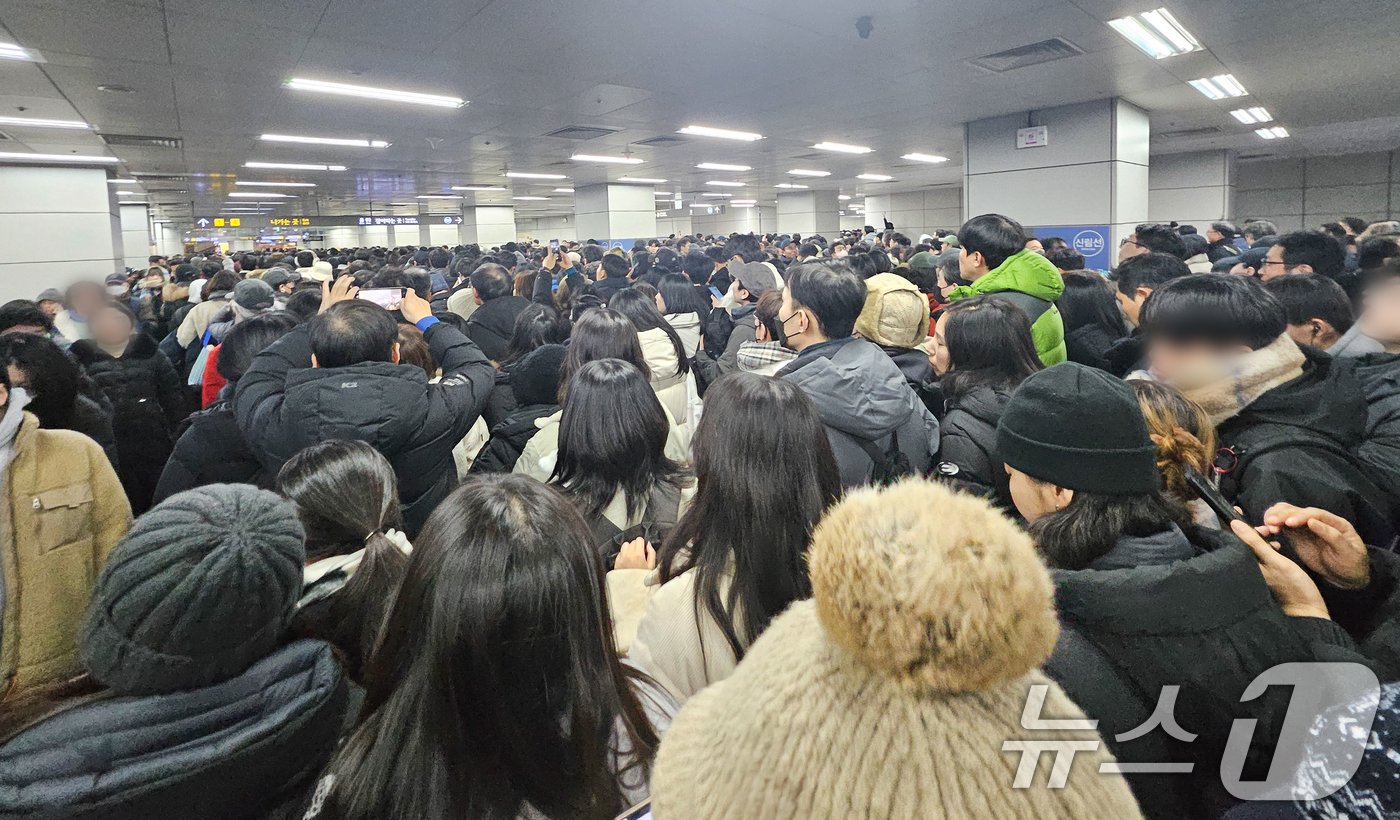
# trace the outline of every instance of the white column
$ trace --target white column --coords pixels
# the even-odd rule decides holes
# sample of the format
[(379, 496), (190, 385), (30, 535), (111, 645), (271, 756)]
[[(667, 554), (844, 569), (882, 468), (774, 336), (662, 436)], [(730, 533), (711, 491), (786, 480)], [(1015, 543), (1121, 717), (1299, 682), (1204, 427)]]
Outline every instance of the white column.
[(0, 303), (18, 298), (32, 299), (39, 291), (49, 287), (63, 288), (77, 280), (100, 280), (122, 268), (121, 233), (117, 210), (105, 170), (98, 168), (0, 165)]
[(579, 240), (595, 239), (603, 243), (619, 244), (630, 250), (633, 240), (657, 238), (656, 200), (653, 186), (624, 184), (597, 184), (575, 188), (575, 227)]
[(152, 244), (149, 229), (148, 206), (143, 205), (119, 205), (119, 214), (122, 236), (122, 245), (125, 267), (142, 271), (146, 269)]
[(168, 256), (183, 253), (184, 245), (184, 240), (182, 232), (171, 224), (161, 224), (160, 229), (159, 252)]
[(783, 191), (778, 194), (776, 212), (776, 230), (782, 233), (806, 236), (821, 233), (829, 239), (839, 233), (840, 207), (837, 192), (833, 191)]
[(390, 246), (390, 242), (388, 226), (382, 225), (373, 225), (371, 226), (364, 226), (361, 230), (361, 245), (366, 246)]
[(1196, 224), (1200, 233), (1204, 235), (1210, 222), (1228, 219), (1233, 212), (1234, 188), (1234, 165), (1229, 152), (1222, 150), (1154, 156), (1149, 173), (1149, 220), (1160, 222), (1174, 221)]

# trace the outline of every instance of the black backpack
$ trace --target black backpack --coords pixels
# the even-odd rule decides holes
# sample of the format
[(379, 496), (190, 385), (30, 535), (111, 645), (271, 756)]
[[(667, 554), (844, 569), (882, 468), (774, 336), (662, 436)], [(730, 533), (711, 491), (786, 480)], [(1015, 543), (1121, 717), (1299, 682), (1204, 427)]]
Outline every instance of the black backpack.
[(622, 545), (637, 538), (643, 538), (655, 547), (659, 548), (666, 536), (675, 527), (679, 517), (680, 489), (678, 485), (668, 482), (657, 482), (648, 498), (641, 523), (624, 530), (620, 529), (602, 514), (597, 515), (590, 523), (594, 542), (607, 570), (612, 570)]

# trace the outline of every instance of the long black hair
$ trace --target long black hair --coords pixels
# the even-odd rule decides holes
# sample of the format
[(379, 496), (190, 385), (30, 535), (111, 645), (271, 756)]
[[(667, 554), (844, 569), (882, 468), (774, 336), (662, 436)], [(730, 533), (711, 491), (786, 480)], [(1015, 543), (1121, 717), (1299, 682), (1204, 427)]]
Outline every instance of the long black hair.
[(388, 529), (403, 527), (396, 476), (388, 460), (370, 445), (359, 441), (330, 440), (307, 447), (286, 462), (277, 476), (277, 491), (292, 503), (306, 533), (306, 553), (309, 561), (365, 550), (359, 564), (343, 588), (333, 594), (325, 606), (302, 610), (293, 622), (293, 632), (327, 640), (341, 651), (347, 661), (347, 672), (356, 680), (362, 679), (364, 665), (371, 655), (392, 596), (404, 574), (409, 557), (384, 535)]
[(1066, 334), (1087, 325), (1098, 326), (1115, 338), (1127, 336), (1128, 330), (1113, 289), (1103, 277), (1095, 273), (1069, 272), (1062, 276), (1066, 288), (1057, 302), (1057, 307), (1062, 316)]
[(736, 658), (742, 658), (748, 646), (790, 602), (811, 595), (805, 557), (812, 531), (826, 509), (841, 497), (842, 487), (835, 459), (814, 404), (801, 389), (788, 382), (744, 372), (723, 376), (710, 387), (694, 443), (694, 465), (698, 483), (696, 498), (665, 542), (659, 555), (661, 579), (667, 580), (694, 568), (697, 621), (703, 609), (718, 624)]
[(665, 307), (666, 314), (681, 314), (692, 312), (697, 314), (703, 324), (706, 321), (711, 309), (710, 304), (700, 289), (695, 286), (685, 274), (669, 274), (662, 277), (658, 290)]
[(652, 374), (657, 378), (670, 378), (674, 376), (682, 376), (689, 372), (689, 354), (676, 331), (665, 319), (657, 308), (654, 299), (633, 288), (626, 288), (614, 293), (609, 302), (609, 308), (620, 313), (631, 321), (639, 334), (645, 331), (656, 329), (663, 331), (673, 346), (677, 362), (677, 371), (673, 374)]
[(617, 311), (605, 308), (597, 308), (585, 312), (574, 324), (570, 339), (568, 354), (560, 371), (560, 405), (564, 404), (570, 382), (579, 369), (588, 362), (606, 358), (614, 358), (629, 362), (639, 369), (646, 380), (650, 380), (651, 374), (642, 351), (637, 331), (630, 320)]
[(1043, 368), (1035, 347), (1027, 314), (1011, 301), (991, 295), (952, 302), (944, 312), (940, 325), (952, 367), (940, 379), (945, 395), (951, 397), (963, 394), (979, 384), (1008, 389), (1016, 387), (1029, 376)]
[(507, 351), (500, 364), (504, 366), (514, 363), (533, 350), (547, 344), (561, 344), (569, 337), (569, 323), (552, 306), (533, 303), (523, 309), (516, 317), (507, 347)]
[(1030, 525), (1029, 532), (1050, 565), (1058, 569), (1075, 570), (1084, 569), (1096, 559), (1108, 553), (1122, 537), (1146, 537), (1163, 532), (1173, 524), (1185, 527), (1191, 525), (1191, 516), (1183, 505), (1169, 498), (1159, 491), (1133, 496), (1112, 496), (1076, 491), (1064, 509), (1046, 514)]
[(601, 359), (584, 364), (575, 375), (562, 411), (556, 464), (550, 480), (573, 499), (586, 519), (592, 520), (602, 513), (619, 491), (625, 493), (627, 518), (632, 519), (641, 511), (654, 487), (661, 482), (679, 485), (681, 468), (664, 454), (669, 428), (665, 412), (643, 373), (630, 363), (617, 359)]
[(0, 367), (14, 368), (24, 374), (32, 401), (26, 408), (38, 418), (41, 429), (73, 429), (75, 409), (84, 373), (79, 366), (54, 343), (45, 337), (23, 333), (0, 334)]
[[(608, 820), (627, 807), (619, 779), (645, 784), (658, 741), (637, 687), (643, 678), (618, 662), (609, 619), (605, 576), (588, 528), (573, 506), (556, 491), (523, 476), (495, 475), (471, 479), (448, 496), (433, 513), (422, 531), (371, 665), (362, 723), (328, 767), (335, 780), (322, 815), (343, 820), (389, 818), (488, 818), (508, 820), (527, 814)], [(630, 760), (615, 772), (617, 756), (625, 751)]]

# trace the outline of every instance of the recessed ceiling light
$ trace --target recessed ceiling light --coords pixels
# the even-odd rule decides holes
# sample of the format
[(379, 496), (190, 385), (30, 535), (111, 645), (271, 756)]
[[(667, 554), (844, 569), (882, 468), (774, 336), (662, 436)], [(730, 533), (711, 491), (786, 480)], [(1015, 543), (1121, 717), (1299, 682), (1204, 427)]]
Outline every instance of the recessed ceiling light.
[(1156, 59), (1160, 59), (1202, 50), (1202, 46), (1196, 38), (1178, 22), (1166, 7), (1109, 21), (1108, 25), (1147, 55)]
[(142, 192), (128, 191), (116, 191), (114, 195), (121, 196), (145, 196), (148, 195)]
[(121, 206), (130, 206), (134, 205), (147, 206), (149, 203), (142, 201), (119, 201), (117, 204)]
[(1257, 129), (1255, 133), (1262, 138), (1269, 140), (1289, 137), (1289, 133), (1286, 128), (1279, 126), (1275, 126), (1277, 127)]
[(461, 200), (463, 197), (455, 195), (418, 195), (416, 199), (429, 199), (452, 200)]
[(660, 198), (670, 198), (676, 195), (669, 192), (659, 191), (654, 192), (654, 196)]
[(467, 104), (465, 100), (453, 97), (365, 86), (353, 85), (300, 78), (293, 78), (285, 85), (290, 89), (356, 97), (361, 98), (426, 105), (438, 107), (459, 108)]
[(890, 175), (867, 173), (857, 175), (858, 179), (869, 181), (882, 182), (890, 181), (894, 178)]
[(756, 207), (756, 201), (733, 201), (728, 203), (731, 207), (740, 208), (751, 208)]
[(808, 189), (809, 186), (801, 184), (789, 183), (782, 183), (775, 185), (776, 188), (783, 189)]
[(228, 197), (235, 198), (273, 199), (296, 198), (296, 196), (277, 192), (232, 192), (227, 194)]
[(852, 199), (851, 195), (838, 194), (838, 200), (846, 201)]
[(120, 162), (119, 158), (87, 155), (67, 154), (52, 154), (9, 152), (0, 152), (0, 159), (27, 161), (60, 162), (89, 163), (110, 163), (114, 164)]
[(549, 201), (550, 197), (534, 196), (516, 196), (511, 199), (518, 201)]
[(1208, 78), (1202, 78), (1189, 81), (1189, 84), (1209, 99), (1216, 100), (1224, 99), (1228, 97), (1242, 97), (1248, 94), (1244, 87), (1230, 74), (1223, 74)]
[(305, 188), (316, 187), (315, 183), (298, 182), (251, 181), (237, 180), (234, 185), (241, 186), (272, 187), (290, 187)]
[(576, 189), (572, 188), (557, 188), (552, 191), (554, 193), (574, 193)]
[(705, 185), (720, 187), (744, 187), (747, 183), (732, 181), (716, 180), (706, 181)]
[(786, 172), (790, 175), (809, 177), (825, 177), (830, 176), (831, 172), (825, 171), (806, 169), (793, 169)]
[(565, 175), (559, 174), (534, 173), (506, 171), (504, 175), (509, 178), (556, 180), (568, 179)]
[(250, 161), (244, 163), (243, 167), (252, 168), (290, 170), (331, 171), (345, 171), (347, 166), (309, 163), (284, 163), (270, 162)]
[(36, 53), (31, 51), (13, 43), (0, 43), (0, 59), (4, 59), (43, 62)]
[(68, 129), (79, 129), (86, 130), (92, 127), (86, 122), (74, 120), (63, 120), (36, 118), (0, 116), (0, 125), (5, 125), (17, 127), (53, 128)]
[(623, 156), (609, 156), (585, 154), (574, 154), (569, 158), (574, 161), (581, 161), (607, 163), (634, 165), (642, 164), (644, 160), (638, 158)]
[(462, 186), (452, 186), (450, 190), (484, 192), (504, 192), (508, 190), (505, 186), (479, 185), (464, 185)]
[(815, 149), (842, 153), (855, 154), (864, 154), (873, 152), (874, 149), (869, 147), (831, 142), (822, 142), (811, 146)]
[(132, 178), (120, 178), (116, 179), (109, 179), (107, 184), (139, 184), (139, 180)]
[(1275, 118), (1263, 107), (1253, 107), (1233, 110), (1229, 113), (1243, 124), (1255, 124), (1269, 122)]
[(901, 158), (907, 160), (930, 163), (938, 163), (947, 162), (949, 158), (944, 156), (916, 152), (903, 155)]
[(725, 193), (704, 193), (700, 195), (708, 198), (729, 198), (733, 196), (733, 194)]
[(698, 169), (724, 171), (742, 172), (752, 170), (752, 166), (705, 162), (694, 166)]
[(131, 94), (135, 93), (135, 89), (129, 86), (117, 84), (103, 84), (97, 86), (97, 89), (102, 92), (118, 94)]
[(678, 133), (694, 136), (703, 136), (742, 141), (756, 141), (764, 138), (761, 134), (697, 125), (689, 125), (679, 130)]
[(261, 134), (260, 139), (264, 141), (275, 142), (352, 147), (387, 148), (391, 143), (381, 140), (300, 136), (269, 134)]
[(644, 178), (629, 176), (622, 176), (617, 179), (618, 182), (648, 184), (664, 184), (668, 180), (659, 178)]

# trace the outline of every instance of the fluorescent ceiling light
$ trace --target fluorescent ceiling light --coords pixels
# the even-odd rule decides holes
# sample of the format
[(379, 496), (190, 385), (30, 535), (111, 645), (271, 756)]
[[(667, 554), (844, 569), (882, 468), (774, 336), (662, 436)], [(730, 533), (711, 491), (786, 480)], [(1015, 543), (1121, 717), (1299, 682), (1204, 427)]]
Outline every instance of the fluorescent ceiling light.
[(114, 164), (120, 162), (119, 158), (98, 156), (69, 154), (52, 154), (9, 152), (0, 152), (0, 160), (12, 160), (46, 162), (102, 163), (110, 163)]
[(881, 182), (893, 180), (893, 177), (889, 175), (867, 173), (857, 175), (858, 179), (869, 181), (874, 181)]
[(660, 198), (671, 198), (676, 195), (669, 192), (658, 191), (654, 192), (654, 196)]
[(745, 183), (734, 181), (714, 180), (706, 181), (705, 185), (720, 187), (743, 187), (747, 184)]
[(237, 180), (234, 185), (241, 186), (278, 187), (292, 187), (305, 188), (316, 187), (315, 183), (297, 182), (252, 181)]
[(809, 177), (826, 177), (832, 175), (827, 171), (823, 171), (807, 169), (793, 169), (786, 172), (790, 175)]
[(517, 196), (512, 198), (513, 200), (522, 201), (549, 201), (550, 197), (534, 196)]
[(418, 195), (416, 199), (430, 199), (453, 200), (459, 200), (463, 197), (455, 195)]
[(299, 136), (268, 134), (264, 134), (259, 137), (262, 141), (353, 147), (380, 148), (387, 148), (391, 143), (381, 140)]
[(756, 201), (739, 201), (729, 203), (730, 207), (741, 208), (751, 208), (756, 207)]
[(63, 120), (36, 118), (0, 116), (0, 125), (19, 127), (59, 128), (64, 129), (88, 129), (92, 127), (87, 122), (72, 120)]
[(1287, 138), (1289, 134), (1285, 127), (1277, 126), (1270, 128), (1265, 128), (1257, 129), (1255, 133), (1262, 138), (1268, 140), (1283, 138)]
[(1196, 38), (1178, 22), (1166, 7), (1109, 21), (1109, 25), (1137, 48), (1155, 59), (1160, 59), (1201, 50), (1202, 46)]
[(243, 167), (250, 168), (255, 168), (289, 170), (334, 171), (345, 171), (347, 166), (339, 165), (331, 165), (311, 163), (285, 163), (250, 161), (245, 163)]
[(148, 195), (142, 192), (128, 191), (116, 191), (114, 195), (121, 196), (146, 196)]
[(467, 104), (465, 100), (453, 97), (365, 86), (353, 85), (301, 78), (293, 78), (287, 82), (286, 87), (295, 90), (309, 91), (387, 101), (409, 103), (440, 107), (459, 108)]
[(808, 189), (809, 186), (801, 184), (787, 183), (782, 183), (775, 185), (776, 188), (783, 189)]
[(107, 184), (139, 184), (139, 180), (132, 178), (120, 178), (116, 179), (109, 179)]
[(297, 198), (296, 196), (277, 192), (231, 192), (226, 195), (232, 198), (278, 199), (291, 198)]
[(149, 203), (142, 201), (119, 201), (117, 204), (120, 206), (135, 206), (133, 205), (147, 206)]
[(838, 200), (847, 201), (853, 198), (849, 195), (840, 194), (842, 195), (838, 195)]
[(815, 149), (842, 153), (855, 154), (864, 154), (873, 152), (874, 148), (831, 142), (822, 142), (811, 146)]
[(34, 61), (39, 61), (37, 55), (16, 44), (10, 43), (0, 43), (0, 59), (4, 59)]
[(479, 185), (464, 185), (462, 186), (452, 186), (450, 190), (465, 191), (488, 192), (504, 192), (508, 190), (505, 186)]
[(576, 189), (572, 188), (556, 188), (552, 190), (552, 193), (574, 193)]
[(915, 152), (903, 155), (901, 158), (907, 160), (930, 163), (940, 163), (948, 161), (948, 157), (924, 153)]
[(649, 184), (664, 184), (668, 180), (660, 178), (645, 178), (629, 176), (620, 176), (617, 181), (619, 182)]
[(678, 133), (694, 136), (703, 136), (742, 141), (756, 141), (764, 138), (761, 134), (697, 125), (689, 125), (679, 130)]
[(705, 162), (694, 166), (698, 169), (707, 170), (742, 172), (752, 170), (752, 166)]
[(753, 205), (757, 204), (757, 200), (751, 199), (735, 199), (729, 204), (736, 206)]
[(619, 164), (637, 165), (641, 164), (645, 161), (638, 158), (622, 156), (611, 156), (584, 154), (574, 154), (569, 158), (574, 161), (582, 161)]
[(709, 198), (729, 198), (733, 196), (733, 194), (725, 193), (703, 193), (702, 196)]
[(1271, 122), (1274, 118), (1264, 107), (1253, 107), (1233, 110), (1229, 113), (1244, 125)]
[(507, 171), (504, 175), (509, 178), (535, 179), (552, 180), (560, 180), (568, 178), (564, 175), (560, 174), (529, 173), (525, 172), (515, 172)]
[(1242, 97), (1248, 94), (1242, 85), (1230, 74), (1224, 74), (1209, 78), (1202, 78), (1189, 81), (1190, 85), (1208, 98), (1214, 100), (1224, 99), (1228, 97)]

